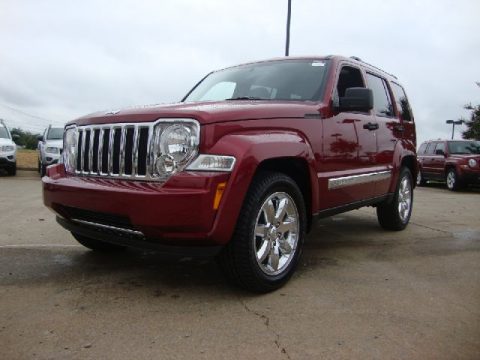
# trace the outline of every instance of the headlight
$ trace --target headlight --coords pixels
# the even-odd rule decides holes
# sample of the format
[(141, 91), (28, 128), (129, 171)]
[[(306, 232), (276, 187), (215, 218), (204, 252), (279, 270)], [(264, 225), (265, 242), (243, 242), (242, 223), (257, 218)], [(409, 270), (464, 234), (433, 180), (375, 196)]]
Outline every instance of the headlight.
[(155, 131), (154, 154), (154, 167), (156, 175), (164, 179), (177, 172), (182, 171), (189, 162), (197, 155), (199, 142), (200, 128), (199, 124), (196, 120), (182, 119), (172, 119), (158, 122)]
[(474, 167), (478, 166), (477, 165), (477, 161), (474, 159), (469, 159), (468, 161), (468, 165), (473, 168)]
[(64, 134), (64, 145), (63, 160), (65, 167), (66, 171), (70, 173), (74, 173), (76, 169), (77, 144), (78, 138), (78, 134), (76, 126), (72, 126), (74, 127), (67, 128)]
[(55, 154), (60, 154), (60, 149), (56, 147), (47, 147), (45, 150), (46, 153)]
[(2, 146), (1, 149), (2, 152), (11, 152), (15, 150), (15, 146), (11, 145), (5, 145), (7, 146)]

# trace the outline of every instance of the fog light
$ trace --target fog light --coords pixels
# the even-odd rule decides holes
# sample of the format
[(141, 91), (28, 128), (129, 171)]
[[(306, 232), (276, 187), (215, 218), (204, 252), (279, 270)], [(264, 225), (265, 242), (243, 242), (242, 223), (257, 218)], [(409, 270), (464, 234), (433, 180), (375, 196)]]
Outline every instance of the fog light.
[(173, 157), (170, 155), (163, 155), (159, 157), (158, 157), (155, 163), (155, 167), (159, 175), (165, 175), (172, 174), (177, 168), (177, 164)]

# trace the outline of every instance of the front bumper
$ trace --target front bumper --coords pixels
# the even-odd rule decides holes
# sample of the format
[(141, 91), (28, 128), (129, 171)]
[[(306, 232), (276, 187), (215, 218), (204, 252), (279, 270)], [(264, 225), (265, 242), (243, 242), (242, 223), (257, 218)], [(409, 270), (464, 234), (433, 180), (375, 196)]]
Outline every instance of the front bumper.
[(473, 169), (469, 167), (461, 167), (459, 174), (459, 177), (462, 183), (467, 184), (480, 184), (480, 169)]
[(15, 154), (2, 154), (4, 153), (0, 154), (0, 168), (9, 168), (15, 166), (16, 162), (16, 158)]
[(62, 164), (47, 168), (47, 176), (43, 178), (43, 195), (45, 205), (58, 214), (60, 224), (69, 230), (75, 232), (87, 232), (86, 236), (105, 241), (145, 248), (164, 246), (212, 246), (221, 245), (225, 241), (217, 239), (213, 230), (217, 212), (213, 207), (217, 185), (228, 180), (230, 174), (213, 172), (195, 173), (183, 172), (172, 177), (164, 184), (148, 182), (88, 177), (77, 177), (66, 174)]
[(40, 157), (43, 165), (47, 165), (45, 166), (52, 165), (58, 163), (61, 156), (61, 153), (51, 153), (43, 152)]

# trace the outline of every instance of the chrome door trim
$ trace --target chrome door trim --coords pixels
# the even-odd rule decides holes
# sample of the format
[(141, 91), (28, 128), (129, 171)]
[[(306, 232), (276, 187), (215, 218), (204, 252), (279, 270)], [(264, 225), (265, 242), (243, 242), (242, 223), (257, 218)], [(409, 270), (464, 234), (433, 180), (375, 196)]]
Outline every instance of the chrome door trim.
[(332, 190), (349, 186), (363, 184), (385, 180), (391, 179), (391, 170), (386, 170), (388, 171), (383, 171), (356, 175), (340, 177), (336, 178), (332, 178), (328, 180), (328, 190)]

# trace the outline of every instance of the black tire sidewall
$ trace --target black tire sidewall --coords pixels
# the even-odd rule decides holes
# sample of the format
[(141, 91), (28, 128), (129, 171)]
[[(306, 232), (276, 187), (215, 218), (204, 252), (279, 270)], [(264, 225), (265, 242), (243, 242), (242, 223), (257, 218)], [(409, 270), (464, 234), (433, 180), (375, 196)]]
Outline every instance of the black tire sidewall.
[[(409, 169), (405, 167), (401, 170), (399, 177), (399, 179), (395, 195), (395, 199), (394, 204), (397, 210), (397, 214), (398, 220), (402, 225), (406, 226), (409, 222), (411, 215), (413, 207), (414, 196), (413, 191), (413, 182), (412, 175)], [(410, 182), (411, 202), (409, 210), (408, 216), (405, 221), (402, 220), (398, 211), (399, 200), (400, 186), (405, 176), (407, 176)]]
[[(413, 180), (411, 171), (406, 167), (402, 167), (399, 174), (393, 199), (385, 201), (377, 206), (377, 217), (380, 224), (384, 229), (396, 231), (404, 230), (408, 224), (410, 220), (413, 208), (414, 197), (413, 186)], [(410, 180), (411, 202), (407, 220), (402, 220), (399, 213), (399, 195), (401, 182), (407, 176)]]
[[(301, 191), (293, 180), (284, 174), (271, 172), (263, 172), (256, 175), (251, 187), (246, 196), (240, 215), (244, 219), (240, 219), (237, 224), (237, 228), (229, 246), (233, 246), (233, 255), (236, 259), (229, 259), (236, 262), (235, 267), (237, 270), (237, 282), (244, 287), (257, 292), (266, 292), (274, 290), (280, 287), (292, 276), (301, 256), (304, 241), (306, 234), (306, 212), (305, 203)], [(295, 254), (288, 265), (281, 273), (274, 275), (269, 275), (262, 271), (256, 259), (256, 251), (254, 237), (254, 233), (258, 214), (265, 200), (272, 194), (278, 192), (286, 192), (293, 200), (297, 209), (299, 220), (299, 227), (298, 236)]]

